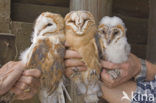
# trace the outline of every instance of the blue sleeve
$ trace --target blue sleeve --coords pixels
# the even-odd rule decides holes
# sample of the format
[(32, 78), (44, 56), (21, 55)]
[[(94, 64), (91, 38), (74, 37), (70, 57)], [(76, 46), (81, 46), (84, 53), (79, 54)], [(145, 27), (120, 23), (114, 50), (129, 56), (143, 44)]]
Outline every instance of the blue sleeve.
[(155, 79), (151, 81), (147, 82), (146, 80), (145, 82), (145, 78), (141, 77), (137, 79), (137, 86), (136, 90), (133, 94), (132, 99), (132, 103), (156, 103), (156, 77), (155, 75)]

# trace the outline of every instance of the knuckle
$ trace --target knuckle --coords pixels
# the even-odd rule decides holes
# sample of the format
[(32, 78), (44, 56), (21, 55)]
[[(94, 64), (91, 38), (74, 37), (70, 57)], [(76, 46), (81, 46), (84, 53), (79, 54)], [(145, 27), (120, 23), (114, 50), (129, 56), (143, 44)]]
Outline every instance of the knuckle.
[(26, 84), (22, 83), (21, 88), (23, 91), (26, 87)]
[(70, 64), (70, 60), (65, 60), (65, 66), (68, 66)]
[(128, 76), (128, 72), (126, 71), (124, 72), (123, 73), (123, 77), (124, 77)]
[(17, 90), (16, 93), (17, 95), (21, 95), (22, 93), (22, 91), (21, 90)]
[(127, 63), (126, 62), (125, 69), (128, 69), (130, 65), (131, 64)]
[(27, 83), (30, 84), (32, 83), (33, 79), (33, 77), (29, 77), (27, 80)]
[(36, 89), (34, 89), (33, 95), (35, 95), (36, 94), (38, 90)]
[(110, 83), (112, 85), (116, 82), (113, 80), (111, 80)]

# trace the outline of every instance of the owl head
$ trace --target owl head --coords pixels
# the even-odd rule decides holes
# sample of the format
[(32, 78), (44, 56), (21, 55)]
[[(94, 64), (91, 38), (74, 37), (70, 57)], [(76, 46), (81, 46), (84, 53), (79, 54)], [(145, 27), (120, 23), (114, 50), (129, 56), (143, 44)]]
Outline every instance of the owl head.
[(57, 34), (59, 33), (56, 33), (62, 30), (64, 30), (64, 20), (62, 16), (61, 15), (49, 12), (45, 12), (41, 14), (40, 14), (38, 18), (37, 18), (35, 23), (34, 28), (33, 38), (35, 38), (39, 36), (47, 36)]
[(76, 33), (76, 35), (82, 35), (93, 25), (95, 25), (95, 21), (93, 15), (88, 11), (73, 11), (69, 13), (65, 16), (65, 23), (66, 29), (70, 30), (69, 29)]
[(117, 42), (120, 38), (124, 37), (126, 33), (126, 29), (125, 25), (122, 20), (118, 17), (111, 17), (105, 16), (107, 17), (103, 17), (99, 24), (98, 29), (98, 33), (102, 38), (105, 42), (107, 46), (108, 45), (109, 45)]

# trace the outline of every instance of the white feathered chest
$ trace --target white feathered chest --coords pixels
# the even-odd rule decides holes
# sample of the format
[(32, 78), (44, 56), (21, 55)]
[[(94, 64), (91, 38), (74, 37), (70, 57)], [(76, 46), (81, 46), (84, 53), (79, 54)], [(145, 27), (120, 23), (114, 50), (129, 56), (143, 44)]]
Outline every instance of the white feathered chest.
[(111, 62), (116, 63), (121, 63), (127, 61), (129, 53), (130, 53), (130, 46), (127, 41), (126, 37), (122, 37), (124, 38), (120, 38), (116, 43), (111, 44), (107, 46), (106, 47), (104, 54), (105, 52), (105, 59)]

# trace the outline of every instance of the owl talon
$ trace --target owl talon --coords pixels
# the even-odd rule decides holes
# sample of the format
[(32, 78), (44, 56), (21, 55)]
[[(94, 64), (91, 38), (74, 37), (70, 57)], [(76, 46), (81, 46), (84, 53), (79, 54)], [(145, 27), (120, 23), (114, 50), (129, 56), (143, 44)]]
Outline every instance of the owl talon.
[(69, 77), (72, 78), (76, 76), (81, 74), (80, 73), (80, 72), (78, 67), (74, 67), (72, 68), (73, 74)]
[(97, 75), (96, 70), (91, 70), (90, 75), (96, 75), (96, 73)]
[(110, 74), (110, 75), (113, 80), (116, 79), (120, 76), (120, 72), (119, 69), (114, 69), (116, 70), (110, 70), (109, 69), (108, 74)]

